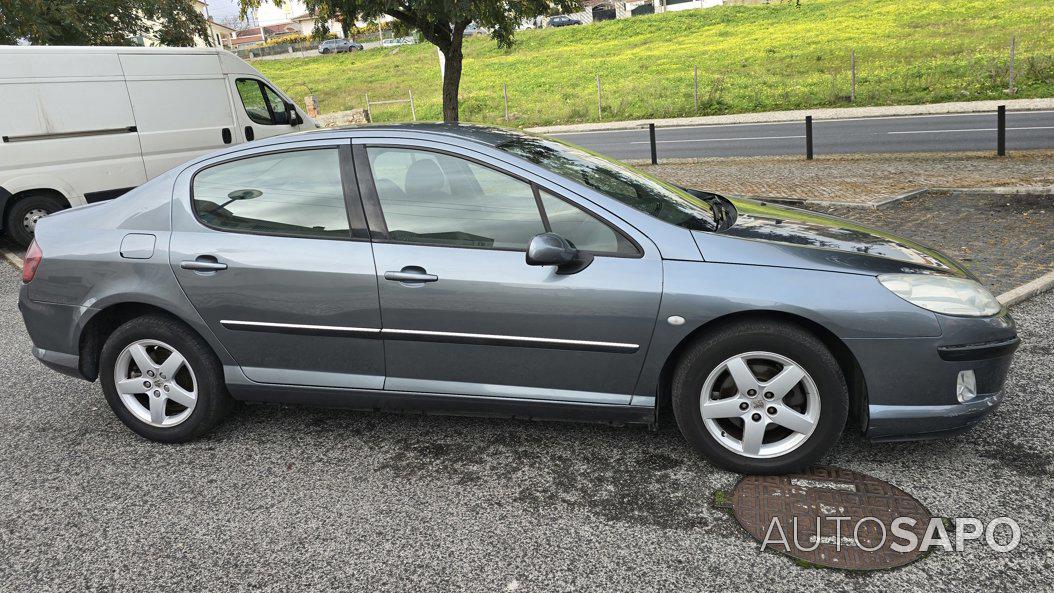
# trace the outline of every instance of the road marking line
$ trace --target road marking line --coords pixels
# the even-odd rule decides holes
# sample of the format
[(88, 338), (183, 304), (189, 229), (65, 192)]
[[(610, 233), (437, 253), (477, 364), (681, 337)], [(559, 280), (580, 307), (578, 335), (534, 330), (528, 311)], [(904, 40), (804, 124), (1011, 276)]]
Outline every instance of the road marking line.
[[(655, 141), (657, 144), (666, 143), (679, 143), (702, 142), (721, 142), (732, 141), (755, 140), (788, 139), (798, 139), (805, 138), (805, 135), (790, 135), (788, 136), (775, 136), (753, 137), (702, 139), (660, 140)], [(649, 144), (651, 141), (632, 141), (628, 144)]]
[[(972, 129), (935, 130), (900, 131), (895, 131), (885, 132), (888, 134), (913, 134), (936, 133), (978, 132), (984, 132), (997, 131), (997, 128), (976, 128)], [(1007, 127), (1006, 130), (1039, 130), (1054, 129), (1054, 126), (1032, 126), (1028, 127)]]

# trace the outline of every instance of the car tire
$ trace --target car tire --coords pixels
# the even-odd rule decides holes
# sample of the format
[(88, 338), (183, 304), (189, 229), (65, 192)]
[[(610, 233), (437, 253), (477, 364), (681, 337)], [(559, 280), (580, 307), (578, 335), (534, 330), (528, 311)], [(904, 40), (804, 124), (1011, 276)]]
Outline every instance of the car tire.
[[(176, 443), (193, 440), (214, 427), (229, 413), (234, 403), (226, 387), (221, 363), (206, 342), (196, 333), (180, 321), (161, 315), (145, 315), (131, 320), (118, 327), (105, 342), (101, 351), (99, 376), (107, 402), (121, 421), (133, 431), (143, 437), (157, 442)], [(165, 363), (169, 362), (165, 349), (181, 356), (185, 363), (169, 376), (164, 374)], [(139, 377), (134, 389), (144, 386), (145, 393), (132, 393), (125, 383), (120, 389), (117, 382)], [(136, 362), (144, 354), (150, 357), (150, 362), (143, 364)], [(133, 353), (129, 350), (137, 345), (143, 346), (143, 352)], [(151, 370), (145, 371), (140, 367), (149, 365)], [(187, 394), (194, 394), (188, 405)]]
[[(745, 474), (780, 474), (798, 471), (816, 463), (832, 448), (844, 429), (848, 412), (848, 391), (844, 375), (835, 357), (815, 335), (796, 324), (762, 320), (731, 324), (705, 336), (691, 347), (676, 366), (672, 379), (672, 405), (677, 424), (684, 437), (703, 455), (721, 468)], [(739, 383), (750, 384), (757, 382), (743, 394)], [(802, 377), (777, 396), (774, 392), (781, 392), (801, 372)], [(706, 420), (702, 409), (704, 396), (707, 402)], [(787, 370), (780, 381), (774, 380)]]
[(44, 194), (29, 194), (15, 201), (9, 209), (5, 223), (8, 237), (12, 242), (22, 247), (27, 247), (33, 239), (36, 223), (42, 217), (64, 209), (68, 206), (62, 199), (52, 195)]

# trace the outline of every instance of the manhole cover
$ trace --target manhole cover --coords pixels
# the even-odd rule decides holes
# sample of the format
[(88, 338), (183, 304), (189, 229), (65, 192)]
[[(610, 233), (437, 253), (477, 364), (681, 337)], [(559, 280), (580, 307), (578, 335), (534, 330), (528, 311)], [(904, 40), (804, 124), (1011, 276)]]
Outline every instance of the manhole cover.
[(922, 542), (932, 515), (924, 506), (904, 491), (879, 479), (852, 471), (830, 467), (815, 467), (803, 473), (783, 476), (746, 476), (739, 481), (731, 495), (734, 515), (744, 529), (768, 549), (776, 550), (815, 565), (854, 570), (887, 569), (910, 563), (923, 554), (916, 545), (909, 551), (899, 551), (893, 546), (904, 547), (908, 539), (896, 533), (911, 532)]

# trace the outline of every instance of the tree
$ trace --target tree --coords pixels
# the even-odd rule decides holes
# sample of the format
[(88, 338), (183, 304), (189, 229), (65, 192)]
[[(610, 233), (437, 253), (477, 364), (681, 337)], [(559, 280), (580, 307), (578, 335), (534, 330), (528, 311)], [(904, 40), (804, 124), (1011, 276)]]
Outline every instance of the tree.
[[(442, 84), (443, 116), (445, 122), (453, 123), (458, 121), (458, 97), (463, 65), (463, 42), (465, 29), (472, 23), (491, 31), (491, 37), (504, 49), (512, 46), (516, 29), (523, 20), (556, 11), (573, 11), (578, 5), (577, 0), (306, 0), (308, 10), (316, 15), (316, 23), (324, 23), (331, 18), (337, 18), (346, 29), (351, 21), (367, 22), (388, 15), (411, 29), (417, 30), (427, 41), (436, 46), (446, 59)], [(239, 0), (243, 17), (252, 9), (258, 8), (265, 0)], [(283, 0), (274, 0), (278, 5)]]
[(190, 0), (0, 0), (0, 44), (13, 44), (21, 40), (44, 45), (134, 45), (136, 35), (153, 34), (164, 45), (191, 46), (196, 37), (210, 43), (206, 19), (195, 9)]

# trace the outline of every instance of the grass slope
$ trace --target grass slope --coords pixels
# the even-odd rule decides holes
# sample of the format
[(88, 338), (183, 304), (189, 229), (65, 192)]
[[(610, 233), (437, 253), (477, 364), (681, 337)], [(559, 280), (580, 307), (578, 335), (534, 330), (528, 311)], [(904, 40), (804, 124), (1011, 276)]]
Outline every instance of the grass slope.
[[(1010, 36), (1017, 37), (1016, 97), (1054, 97), (1054, 0), (804, 0), (801, 9), (789, 2), (755, 6), (729, 6), (627, 19), (577, 27), (519, 32), (515, 48), (503, 52), (488, 37), (466, 40), (466, 60), (461, 87), (462, 121), (503, 122), (502, 83), (508, 83), (510, 123), (519, 126), (728, 113), (849, 105), (849, 49), (857, 51), (857, 105), (908, 104), (1007, 97)], [(317, 94), (324, 113), (364, 106), (367, 91), (372, 100), (403, 98), (413, 89), (419, 119), (441, 119), (440, 73), (435, 47), (426, 44), (332, 56), (254, 62), (257, 67), (295, 98)], [(374, 121), (410, 120), (409, 106), (393, 105), (375, 107)], [(699, 67), (699, 110), (693, 106), (693, 68)], [(595, 75), (601, 78), (604, 111), (598, 116)]]

